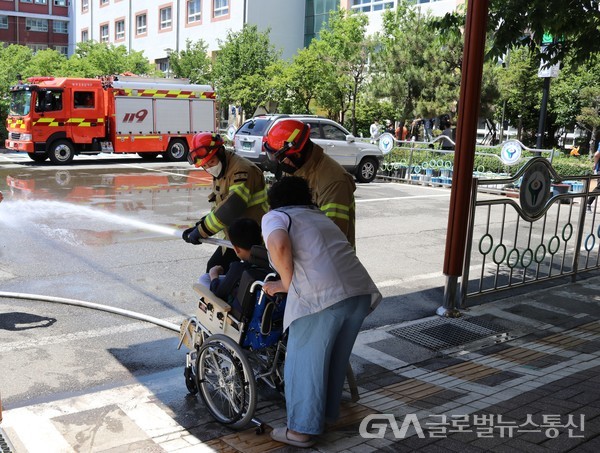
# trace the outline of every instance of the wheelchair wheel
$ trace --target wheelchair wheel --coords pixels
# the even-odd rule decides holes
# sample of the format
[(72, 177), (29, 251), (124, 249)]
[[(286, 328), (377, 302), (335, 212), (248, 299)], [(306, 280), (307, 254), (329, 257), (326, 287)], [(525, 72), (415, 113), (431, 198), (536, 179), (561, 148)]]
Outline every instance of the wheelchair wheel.
[(236, 429), (244, 428), (253, 418), (256, 406), (256, 385), (250, 364), (242, 348), (230, 338), (224, 335), (217, 334), (208, 338), (199, 350), (196, 362), (196, 379), (199, 392), (209, 411), (215, 419)]

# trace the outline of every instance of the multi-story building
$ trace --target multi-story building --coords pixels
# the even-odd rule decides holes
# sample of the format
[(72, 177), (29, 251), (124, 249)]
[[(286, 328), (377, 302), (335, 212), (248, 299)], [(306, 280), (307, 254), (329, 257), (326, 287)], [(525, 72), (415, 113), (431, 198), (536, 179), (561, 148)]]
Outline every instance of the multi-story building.
[(185, 50), (186, 40), (196, 41), (201, 39), (207, 44), (209, 53), (214, 53), (219, 47), (219, 40), (224, 41), (229, 31), (240, 31), (245, 24), (255, 25), (262, 31), (270, 27), (270, 38), (282, 52), (283, 58), (290, 58), (303, 44), (304, 21), (296, 19), (303, 17), (305, 0), (135, 0), (76, 0), (73, 12), (75, 38), (76, 42), (91, 40), (125, 45), (128, 50), (143, 51), (145, 56), (166, 71), (169, 53)]
[[(367, 34), (371, 35), (382, 29), (382, 12), (386, 9), (390, 8), (392, 9), (396, 7), (398, 2), (397, 0), (340, 0), (341, 7), (365, 13), (369, 18), (369, 24), (367, 28)], [(428, 13), (435, 16), (441, 16), (456, 9), (458, 5), (465, 3), (465, 0), (409, 0), (408, 3), (412, 3), (415, 8), (419, 8), (424, 15)]]
[[(207, 44), (209, 55), (218, 50), (220, 41), (224, 41), (230, 31), (239, 31), (245, 24), (256, 25), (260, 31), (269, 29), (271, 42), (281, 51), (283, 58), (289, 59), (300, 49), (308, 45), (326, 22), (331, 10), (343, 8), (366, 12), (369, 17), (368, 34), (381, 29), (381, 12), (387, 8), (395, 8), (398, 0), (144, 0), (74, 0), (71, 5), (72, 10), (74, 42), (91, 40), (125, 45), (130, 50), (142, 51), (149, 60), (155, 62), (163, 71), (168, 72), (168, 56), (170, 52), (185, 50), (186, 40), (196, 41), (201, 39)], [(434, 14), (442, 14), (453, 9), (465, 0), (412, 0), (415, 5), (428, 9)]]
[(66, 55), (73, 52), (73, 46), (69, 44), (70, 29), (69, 0), (0, 0), (0, 44), (7, 45), (13, 44), (26, 45), (35, 51), (52, 48)]
[[(381, 12), (388, 8), (396, 8), (397, 0), (166, 0), (0, 0), (0, 43), (27, 45), (35, 51), (47, 48), (53, 48), (68, 56), (72, 53), (76, 42), (91, 40), (125, 45), (129, 50), (144, 51), (145, 56), (167, 72), (169, 52), (184, 50), (186, 40), (204, 39), (210, 53), (214, 53), (230, 31), (238, 31), (246, 24), (256, 25), (261, 31), (269, 29), (271, 41), (281, 50), (283, 58), (290, 58), (301, 48), (308, 45), (326, 22), (331, 10), (343, 8), (365, 12), (369, 17), (368, 33), (373, 33), (381, 28)], [(453, 10), (465, 0), (411, 0), (414, 4), (437, 15)]]

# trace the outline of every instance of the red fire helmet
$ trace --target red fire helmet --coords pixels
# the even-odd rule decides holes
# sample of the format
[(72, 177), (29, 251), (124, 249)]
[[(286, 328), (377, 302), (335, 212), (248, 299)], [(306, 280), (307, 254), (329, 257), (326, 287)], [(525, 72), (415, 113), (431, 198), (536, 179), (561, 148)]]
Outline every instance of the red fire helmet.
[(310, 126), (296, 119), (283, 119), (273, 125), (266, 136), (263, 143), (269, 159), (274, 160), (278, 160), (282, 159), (286, 156), (300, 152), (308, 140), (310, 133)]
[(209, 161), (224, 144), (223, 138), (218, 134), (207, 132), (202, 132), (194, 135), (192, 142), (192, 149), (188, 154), (188, 162), (196, 167), (202, 167)]

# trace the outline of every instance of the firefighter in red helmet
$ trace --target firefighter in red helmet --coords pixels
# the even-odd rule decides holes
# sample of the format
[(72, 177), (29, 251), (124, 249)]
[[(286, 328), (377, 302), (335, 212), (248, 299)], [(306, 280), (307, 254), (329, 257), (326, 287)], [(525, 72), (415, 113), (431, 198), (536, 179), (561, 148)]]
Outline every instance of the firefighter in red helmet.
[[(266, 213), (268, 209), (264, 177), (262, 171), (250, 161), (232, 152), (225, 149), (223, 140), (219, 134), (204, 132), (195, 134), (192, 140), (192, 148), (187, 156), (190, 164), (204, 169), (213, 176), (212, 192), (208, 200), (213, 203), (212, 211), (202, 217), (195, 225), (183, 231), (182, 237), (187, 243), (200, 244), (202, 239), (212, 236), (222, 231), (227, 235), (227, 227), (235, 220), (241, 217), (250, 218), (260, 224), (262, 216)], [(225, 247), (219, 247), (209, 260), (207, 266), (207, 271), (216, 265), (221, 265), (226, 273), (231, 262), (239, 260), (233, 250)]]
[(284, 118), (275, 123), (264, 138), (264, 146), (268, 157), (278, 168), (277, 174), (281, 171), (306, 179), (313, 195), (313, 201), (343, 232), (352, 246), (355, 247), (355, 207), (354, 192), (356, 188), (353, 176), (348, 173), (342, 166), (325, 153), (323, 149), (310, 140), (310, 127), (301, 121), (291, 118)]

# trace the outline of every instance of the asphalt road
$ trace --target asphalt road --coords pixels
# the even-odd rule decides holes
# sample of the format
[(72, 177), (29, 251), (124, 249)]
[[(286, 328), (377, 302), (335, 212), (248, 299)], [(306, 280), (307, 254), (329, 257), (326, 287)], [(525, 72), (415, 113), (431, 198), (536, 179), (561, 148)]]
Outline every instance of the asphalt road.
[[(78, 157), (71, 166), (37, 165), (21, 154), (0, 154), (0, 189), (6, 198), (0, 206), (0, 291), (54, 296), (93, 302), (144, 314), (177, 324), (194, 313), (196, 298), (192, 287), (215, 248), (209, 244), (194, 246), (181, 241), (177, 232), (195, 222), (209, 207), (207, 200), (209, 180), (204, 172), (192, 170), (188, 163), (144, 162), (140, 158)], [(176, 333), (143, 321), (92, 309), (35, 300), (0, 299), (0, 390), (6, 406), (17, 407), (106, 387), (122, 385), (158, 371), (183, 368), (185, 351), (178, 351)], [(383, 304), (365, 321), (365, 330), (432, 315), (442, 303), (443, 278), (442, 271), (450, 190), (384, 182), (376, 182), (357, 187), (357, 253), (384, 295)]]

